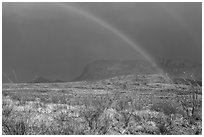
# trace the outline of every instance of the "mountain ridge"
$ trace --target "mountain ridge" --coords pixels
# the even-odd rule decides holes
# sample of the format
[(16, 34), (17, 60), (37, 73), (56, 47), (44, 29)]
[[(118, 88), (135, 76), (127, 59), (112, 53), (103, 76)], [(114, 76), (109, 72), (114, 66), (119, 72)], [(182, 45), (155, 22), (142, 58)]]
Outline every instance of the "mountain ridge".
[(58, 80), (50, 80), (45, 78), (41, 76), (38, 76), (36, 77), (31, 81), (28, 83), (59, 83), (64, 81)]
[[(82, 80), (88, 81), (92, 81), (105, 79), (117, 76), (133, 74), (140, 74), (145, 75), (150, 74), (154, 74), (158, 73), (158, 69), (157, 71), (149, 62), (142, 60), (126, 60), (122, 61), (118, 60), (98, 60), (87, 64), (81, 74), (76, 78), (72, 81), (84, 81)], [(202, 81), (202, 63), (193, 61), (178, 59), (163, 59), (159, 61), (158, 60), (157, 64), (162, 70), (172, 78), (183, 77), (181, 78), (192, 79)]]

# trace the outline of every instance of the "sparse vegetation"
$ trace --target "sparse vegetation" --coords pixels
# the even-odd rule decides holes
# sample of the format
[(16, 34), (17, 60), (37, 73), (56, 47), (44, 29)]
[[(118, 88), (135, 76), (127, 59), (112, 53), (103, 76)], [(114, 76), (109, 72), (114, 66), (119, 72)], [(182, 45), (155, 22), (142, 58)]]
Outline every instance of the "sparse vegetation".
[[(29, 90), (21, 90), (17, 91), (13, 90), (3, 90), (2, 115), (2, 133), (8, 135), (52, 135), (56, 134), (60, 135), (107, 134), (128, 134), (133, 135), (147, 134), (153, 135), (157, 134), (166, 135), (202, 134), (202, 107), (201, 86), (193, 84), (189, 85), (169, 84), (156, 80), (156, 83), (152, 82), (148, 76), (144, 77), (136, 77), (130, 76), (127, 81), (124, 76), (123, 79), (113, 79), (106, 84), (106, 81), (95, 83), (94, 82), (90, 83), (81, 84), (82, 89), (78, 88), (81, 86), (76, 86), (77, 88), (70, 87), (62, 88), (68, 85), (58, 84), (57, 88), (61, 90), (54, 91), (49, 90), (49, 84), (47, 89), (40, 90), (41, 88), (33, 91)], [(123, 81), (126, 81), (125, 86), (114, 88), (115, 84), (119, 83), (123, 86)], [(97, 89), (91, 89), (95, 85), (99, 85)], [(9, 86), (5, 85), (6, 89), (9, 89)], [(109, 90), (107, 90), (107, 85), (108, 85)], [(29, 85), (25, 85), (27, 88)]]

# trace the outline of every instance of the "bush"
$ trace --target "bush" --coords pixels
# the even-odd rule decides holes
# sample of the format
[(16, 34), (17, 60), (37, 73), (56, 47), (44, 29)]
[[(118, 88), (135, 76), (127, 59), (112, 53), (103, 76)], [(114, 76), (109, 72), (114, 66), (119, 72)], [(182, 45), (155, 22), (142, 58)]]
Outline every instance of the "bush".
[(2, 126), (3, 130), (6, 135), (22, 135), (26, 134), (26, 125), (24, 121), (17, 121), (10, 119), (3, 118), (2, 121)]
[(159, 112), (163, 112), (165, 115), (169, 115), (177, 113), (177, 111), (176, 106), (175, 106), (169, 102), (159, 102), (154, 104), (153, 104), (151, 108), (151, 110)]

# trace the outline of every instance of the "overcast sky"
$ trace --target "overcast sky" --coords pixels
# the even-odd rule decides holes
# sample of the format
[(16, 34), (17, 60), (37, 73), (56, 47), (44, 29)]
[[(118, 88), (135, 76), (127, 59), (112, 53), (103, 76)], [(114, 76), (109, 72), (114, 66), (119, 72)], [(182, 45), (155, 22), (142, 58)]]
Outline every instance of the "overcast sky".
[[(202, 3), (3, 3), (2, 22), (2, 54), (3, 82), (8, 82), (6, 75), (12, 80), (16, 82), (14, 72), (16, 73), (18, 81), (22, 82), (31, 80), (36, 76), (42, 76), (51, 79), (72, 80), (80, 74), (86, 64), (95, 60), (108, 59), (118, 59), (122, 60), (137, 59), (139, 53), (134, 49), (122, 38), (111, 30), (110, 26), (135, 43), (137, 48), (142, 49), (150, 56), (154, 58), (181, 58), (201, 61), (202, 53)], [(106, 27), (107, 24), (110, 28)]]

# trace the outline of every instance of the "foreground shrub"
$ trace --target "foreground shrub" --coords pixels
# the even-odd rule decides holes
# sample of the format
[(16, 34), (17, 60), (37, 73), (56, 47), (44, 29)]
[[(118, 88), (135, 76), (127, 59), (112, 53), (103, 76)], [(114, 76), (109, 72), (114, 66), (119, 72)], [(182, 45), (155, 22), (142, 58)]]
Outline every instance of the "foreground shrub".
[(176, 109), (173, 105), (168, 102), (158, 102), (160, 103), (153, 104), (151, 108), (151, 110), (156, 111), (160, 112), (158, 111), (160, 111), (164, 113), (166, 115), (175, 114), (176, 113)]
[[(170, 101), (162, 101), (154, 102), (150, 109), (148, 108), (135, 109), (133, 101), (128, 99), (124, 100), (122, 99), (118, 101), (112, 100), (107, 103), (101, 103), (101, 101), (93, 100), (91, 101), (96, 105), (88, 106), (71, 106), (64, 104), (45, 104), (41, 102), (27, 102), (24, 104), (19, 104), (18, 102), (14, 102), (11, 100), (7, 99), (3, 101), (2, 118), (2, 129), (3, 134), (14, 135), (72, 135), (95, 134), (135, 134), (133, 135), (142, 134), (149, 135), (160, 134), (202, 134), (202, 118), (194, 119), (194, 122), (192, 122), (184, 115), (180, 114), (178, 110), (179, 105), (177, 105)], [(111, 104), (111, 106), (106, 105)]]
[(3, 131), (6, 135), (22, 135), (26, 134), (26, 126), (24, 122), (25, 121), (19, 121), (9, 120), (11, 121), (3, 119), (2, 121), (2, 125)]

